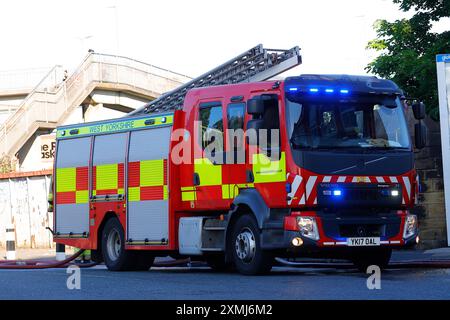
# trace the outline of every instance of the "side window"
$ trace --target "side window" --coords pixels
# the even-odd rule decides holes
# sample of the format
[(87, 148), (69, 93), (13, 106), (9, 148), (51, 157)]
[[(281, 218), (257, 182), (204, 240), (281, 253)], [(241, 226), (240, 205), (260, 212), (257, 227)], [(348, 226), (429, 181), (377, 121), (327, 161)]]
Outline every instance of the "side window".
[(244, 133), (245, 103), (232, 103), (228, 104), (227, 111), (227, 138), (228, 150), (232, 153), (227, 153), (227, 163), (241, 164), (245, 163)]
[(205, 103), (200, 105), (199, 119), (201, 122), (201, 131), (200, 144), (203, 150), (211, 143), (215, 143), (217, 149), (223, 150), (223, 124), (222, 107), (220, 103)]
[(228, 139), (230, 148), (235, 150), (239, 150), (243, 149), (244, 133), (243, 131), (244, 127), (245, 103), (230, 103), (227, 108), (227, 117)]
[(262, 119), (264, 122), (264, 128), (267, 129), (267, 145), (266, 152), (268, 156), (274, 158), (272, 159), (279, 158), (281, 153), (280, 145), (281, 146), (280, 128), (278, 99), (277, 95), (268, 95), (270, 99), (266, 101), (264, 108), (264, 114), (262, 115)]
[(244, 126), (244, 125), (245, 103), (232, 103), (228, 105), (227, 112), (227, 121), (228, 129), (239, 130), (237, 129), (242, 129), (245, 127)]

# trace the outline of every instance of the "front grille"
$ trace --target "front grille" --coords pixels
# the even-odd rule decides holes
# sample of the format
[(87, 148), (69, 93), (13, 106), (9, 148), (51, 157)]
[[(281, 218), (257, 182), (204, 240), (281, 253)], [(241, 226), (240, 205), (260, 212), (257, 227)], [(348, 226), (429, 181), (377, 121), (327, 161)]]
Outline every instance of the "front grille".
[(347, 225), (339, 225), (339, 232), (341, 237), (380, 237), (385, 236), (385, 225), (367, 224), (351, 224)]
[(347, 200), (360, 201), (375, 200), (379, 200), (381, 195), (378, 189), (374, 189), (364, 188), (366, 189), (348, 188), (344, 194), (344, 199)]
[[(400, 184), (383, 184), (361, 183), (320, 183), (317, 187), (317, 202), (320, 207), (325, 208), (329, 208), (344, 207), (349, 208), (353, 207), (394, 208), (400, 207), (402, 203), (402, 192)], [(396, 190), (398, 195), (394, 196), (390, 195), (392, 190)], [(338, 190), (340, 193), (337, 195), (333, 194)]]

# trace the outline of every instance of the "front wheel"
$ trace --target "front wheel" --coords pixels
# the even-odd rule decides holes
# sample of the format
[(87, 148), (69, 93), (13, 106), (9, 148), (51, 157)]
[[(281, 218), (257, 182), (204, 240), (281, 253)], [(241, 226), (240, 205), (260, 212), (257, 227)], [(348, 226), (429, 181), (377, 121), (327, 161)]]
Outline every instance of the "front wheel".
[(263, 274), (269, 272), (272, 267), (274, 258), (271, 252), (262, 249), (260, 243), (261, 237), (261, 233), (255, 219), (249, 215), (242, 215), (233, 226), (231, 232), (231, 236), (228, 243), (228, 248), (231, 252), (232, 260), (237, 270), (242, 274), (251, 275)]

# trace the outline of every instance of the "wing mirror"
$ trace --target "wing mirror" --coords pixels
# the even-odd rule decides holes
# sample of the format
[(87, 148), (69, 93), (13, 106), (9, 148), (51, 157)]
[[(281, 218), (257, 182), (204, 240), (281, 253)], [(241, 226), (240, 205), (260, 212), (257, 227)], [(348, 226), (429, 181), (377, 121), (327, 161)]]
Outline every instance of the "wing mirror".
[(412, 104), (412, 108), (414, 116), (417, 120), (421, 120), (425, 118), (425, 104), (422, 102), (417, 102), (417, 101)]
[(421, 123), (423, 122), (418, 122), (420, 123), (415, 124), (414, 128), (415, 130), (415, 146), (417, 149), (421, 149), (425, 147), (426, 146), (427, 138), (427, 130), (426, 126)]
[(252, 115), (255, 116), (261, 116), (264, 112), (264, 101), (260, 96), (248, 100), (247, 105), (247, 113)]

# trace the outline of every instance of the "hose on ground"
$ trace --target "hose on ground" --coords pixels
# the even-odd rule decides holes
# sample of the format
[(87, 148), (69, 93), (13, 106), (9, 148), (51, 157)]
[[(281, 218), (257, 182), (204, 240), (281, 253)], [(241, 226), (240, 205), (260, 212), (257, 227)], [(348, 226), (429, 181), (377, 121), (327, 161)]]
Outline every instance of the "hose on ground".
[(183, 265), (191, 262), (191, 259), (189, 258), (185, 258), (187, 259), (180, 259), (172, 261), (158, 262), (153, 264), (154, 267), (172, 267), (180, 265)]
[[(390, 262), (388, 266), (385, 269), (422, 268), (434, 268), (443, 269), (450, 268), (450, 260), (419, 260), (415, 261), (411, 260), (402, 261)], [(348, 263), (342, 262), (343, 263), (325, 262), (293, 262), (285, 260), (286, 259), (276, 258), (277, 262), (283, 265), (300, 268), (323, 268), (346, 269), (352, 269), (356, 267), (352, 263)]]
[[(26, 260), (8, 260), (0, 262), (0, 270), (5, 269), (38, 269), (61, 268), (65, 268), (70, 265), (70, 263), (82, 254), (86, 250), (82, 249), (77, 252), (71, 256), (62, 261), (56, 261), (58, 262), (50, 261)], [(86, 268), (91, 267), (96, 265), (98, 263), (89, 263), (85, 264), (71, 264), (76, 265), (81, 268)]]

